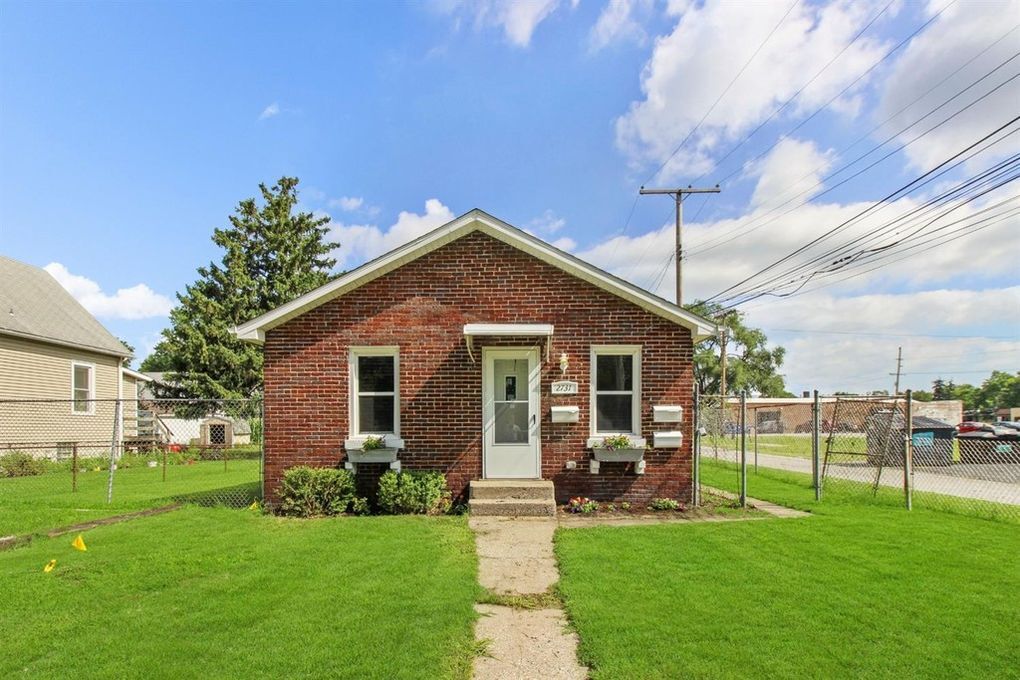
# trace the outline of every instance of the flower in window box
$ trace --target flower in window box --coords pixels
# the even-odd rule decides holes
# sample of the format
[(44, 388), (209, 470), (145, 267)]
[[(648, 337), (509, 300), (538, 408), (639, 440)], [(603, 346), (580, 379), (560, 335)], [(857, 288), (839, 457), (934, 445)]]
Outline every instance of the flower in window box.
[(628, 449), (632, 448), (630, 437), (626, 435), (618, 435), (608, 436), (604, 437), (601, 443), (601, 448), (609, 450)]
[(372, 451), (384, 448), (386, 444), (384, 436), (375, 435), (367, 437), (364, 441), (362, 447), (362, 451)]

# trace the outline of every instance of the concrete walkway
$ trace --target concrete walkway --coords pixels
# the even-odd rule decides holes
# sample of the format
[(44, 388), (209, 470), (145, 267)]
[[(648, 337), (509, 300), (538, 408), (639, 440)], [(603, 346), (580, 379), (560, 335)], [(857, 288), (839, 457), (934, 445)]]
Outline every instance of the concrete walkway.
[[(577, 635), (569, 630), (564, 612), (559, 608), (523, 609), (479, 603), (475, 609), (481, 614), (475, 630), (476, 639), (487, 641), (487, 655), (476, 658), (473, 675), (475, 679), (526, 679), (541, 678), (570, 680), (587, 678), (588, 672), (577, 660)], [(553, 549), (553, 535), (557, 526), (556, 518), (471, 517), (468, 524), (475, 533), (479, 564), (479, 580), (482, 586), (499, 595), (540, 595), (546, 593), (559, 580)]]

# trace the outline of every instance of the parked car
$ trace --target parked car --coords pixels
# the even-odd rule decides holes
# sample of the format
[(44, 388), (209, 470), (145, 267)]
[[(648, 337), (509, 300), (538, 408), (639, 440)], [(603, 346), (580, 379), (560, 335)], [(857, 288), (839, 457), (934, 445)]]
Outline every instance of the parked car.
[(966, 439), (1020, 440), (1020, 430), (1002, 426), (1002, 423), (991, 424), (975, 421), (966, 421), (959, 424), (956, 428), (958, 437)]

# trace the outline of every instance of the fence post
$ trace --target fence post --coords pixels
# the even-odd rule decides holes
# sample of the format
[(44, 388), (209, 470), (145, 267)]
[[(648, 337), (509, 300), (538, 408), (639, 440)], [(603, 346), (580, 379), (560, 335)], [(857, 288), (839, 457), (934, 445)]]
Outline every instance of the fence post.
[(904, 432), (905, 432), (904, 451), (904, 484), (905, 504), (908, 511), (912, 509), (912, 401), (912, 390), (908, 389), (906, 392), (906, 412)]
[(700, 396), (697, 384), (694, 385), (693, 404), (694, 413), (691, 420), (692, 424), (692, 504), (696, 507), (700, 506), (700, 461), (701, 447), (700, 424)]
[(111, 440), (107, 500), (108, 504), (112, 502), (112, 498), (114, 479), (114, 474), (116, 467), (116, 454), (117, 444), (119, 440), (119, 432), (121, 401), (116, 399), (114, 412), (113, 435)]
[(812, 420), (812, 472), (813, 486), (815, 493), (815, 500), (820, 501), (822, 495), (820, 472), (820, 408), (819, 393), (817, 389), (813, 391)]
[(746, 507), (746, 500), (747, 496), (746, 491), (746, 452), (746, 391), (742, 391), (740, 397), (740, 479), (740, 503), (741, 507)]
[(72, 445), (72, 492), (76, 492), (77, 490), (78, 459), (78, 445), (76, 441)]

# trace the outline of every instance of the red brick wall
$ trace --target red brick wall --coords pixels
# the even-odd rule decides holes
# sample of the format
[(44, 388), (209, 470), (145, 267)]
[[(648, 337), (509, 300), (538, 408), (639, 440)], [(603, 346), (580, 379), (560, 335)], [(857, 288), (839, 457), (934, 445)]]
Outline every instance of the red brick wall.
[[(465, 323), (554, 323), (553, 358), (542, 366), (541, 456), (543, 477), (554, 481), (559, 502), (577, 494), (601, 500), (643, 502), (654, 497), (690, 498), (691, 475), (692, 342), (689, 331), (477, 231), (472, 233), (268, 332), (265, 343), (265, 478), (267, 497), (271, 501), (284, 469), (296, 465), (336, 466), (344, 460), (343, 442), (348, 432), (348, 347), (352, 345), (399, 345), (400, 351), (401, 435), (407, 448), (399, 454), (405, 469), (442, 470), (455, 495), (466, 493), (469, 480), (481, 478), (481, 364), (470, 361), (462, 332)], [(682, 405), (683, 448), (646, 451), (646, 474), (636, 476), (630, 463), (603, 463), (597, 476), (588, 471), (590, 348), (591, 344), (641, 344), (641, 433), (651, 442), (654, 430), (675, 429), (672, 424), (652, 424), (652, 405)], [(576, 423), (550, 423), (551, 404), (579, 405), (581, 419)], [(535, 338), (477, 338), (475, 356), (479, 360), (482, 346), (531, 346)], [(550, 383), (563, 378), (579, 383), (578, 395), (552, 397)], [(386, 467), (361, 465), (358, 474), (369, 480)], [(557, 357), (566, 351), (571, 365), (563, 377)], [(577, 470), (564, 469), (568, 460), (577, 461)]]

